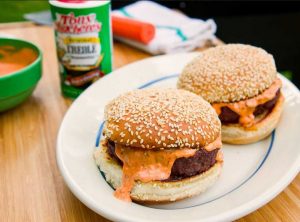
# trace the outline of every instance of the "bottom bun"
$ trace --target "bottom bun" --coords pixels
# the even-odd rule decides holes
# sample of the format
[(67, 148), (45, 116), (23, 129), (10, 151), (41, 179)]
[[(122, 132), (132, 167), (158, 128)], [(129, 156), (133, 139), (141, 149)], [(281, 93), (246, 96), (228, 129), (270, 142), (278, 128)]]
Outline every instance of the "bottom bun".
[(275, 106), (270, 113), (252, 127), (248, 129), (246, 129), (240, 125), (238, 124), (222, 125), (222, 141), (226, 143), (235, 144), (247, 144), (251, 143), (256, 142), (267, 137), (276, 127), (279, 121), (283, 108), (284, 101), (284, 97), (281, 94)]
[[(222, 164), (218, 162), (207, 171), (201, 174), (191, 177), (176, 181), (172, 181), (164, 182), (160, 181), (144, 182), (137, 181), (134, 186), (131, 192), (131, 199), (136, 202), (153, 203), (159, 203), (170, 202), (175, 201), (194, 196), (203, 192), (208, 188), (213, 185), (219, 176), (221, 172)], [(104, 173), (106, 181), (114, 188), (121, 186), (122, 176), (122, 167), (113, 159), (106, 152), (107, 148), (103, 145), (95, 151), (94, 156), (96, 163), (100, 168), (100, 170)]]

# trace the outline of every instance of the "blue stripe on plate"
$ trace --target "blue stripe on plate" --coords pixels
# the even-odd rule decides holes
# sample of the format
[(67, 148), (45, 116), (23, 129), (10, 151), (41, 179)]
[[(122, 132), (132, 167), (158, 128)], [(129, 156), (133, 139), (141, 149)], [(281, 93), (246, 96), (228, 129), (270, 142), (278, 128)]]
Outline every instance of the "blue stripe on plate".
[[(254, 176), (261, 168), (264, 164), (268, 157), (272, 149), (275, 138), (275, 130), (274, 130), (271, 135), (271, 141), (268, 149), (264, 157), (261, 162), (253, 173), (241, 183), (237, 186), (231, 190), (211, 200), (198, 204), (187, 207), (179, 208), (165, 209), (163, 209), (159, 208), (162, 210), (166, 210), (183, 209), (195, 207), (203, 205), (212, 202), (221, 198), (233, 192), (242, 186)], [(159, 82), (173, 78), (175, 78), (179, 76), (179, 74), (171, 74), (173, 75), (169, 75), (156, 79), (155, 79), (144, 84), (137, 88), (140, 89), (146, 88), (148, 87)], [(99, 144), (101, 140), (101, 137), (105, 121), (102, 121), (100, 125), (97, 135), (96, 140), (96, 147), (99, 147)], [(101, 175), (105, 178), (102, 172), (101, 171)]]
[(174, 74), (166, 76), (165, 76), (151, 81), (146, 83), (139, 87), (137, 88), (139, 89), (143, 89), (148, 87), (154, 84), (168, 79), (175, 78), (179, 76), (179, 74)]
[(100, 142), (103, 129), (105, 121), (103, 121), (100, 125), (99, 129), (97, 133), (96, 139), (96, 143), (95, 146), (98, 147)]

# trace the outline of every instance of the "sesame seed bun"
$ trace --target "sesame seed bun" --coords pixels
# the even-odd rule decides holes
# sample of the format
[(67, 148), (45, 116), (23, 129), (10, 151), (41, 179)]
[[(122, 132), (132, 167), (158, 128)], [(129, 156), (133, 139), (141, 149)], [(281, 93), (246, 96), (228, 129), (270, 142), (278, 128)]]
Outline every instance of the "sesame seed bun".
[[(203, 192), (214, 184), (221, 172), (222, 164), (218, 162), (207, 171), (201, 174), (181, 180), (169, 182), (154, 181), (148, 182), (144, 182), (136, 181), (130, 195), (132, 200), (137, 202), (150, 203), (162, 203), (171, 202), (194, 196)], [(105, 176), (106, 181), (115, 189), (121, 185), (122, 179), (122, 167), (113, 159), (108, 155), (106, 151), (107, 147), (106, 148), (102, 143), (102, 147), (101, 147), (95, 151), (94, 156), (96, 162)]]
[(162, 149), (167, 148), (201, 148), (213, 142), (220, 136), (221, 130), (221, 125), (217, 115), (209, 103), (204, 100), (200, 97), (192, 93), (183, 90), (173, 89), (163, 89), (154, 89), (135, 90), (124, 94), (111, 101), (105, 108), (105, 115), (106, 123), (103, 131), (106, 138), (121, 145), (147, 149), (158, 148)]
[(230, 102), (234, 102), (250, 98), (256, 96), (269, 87), (276, 78), (277, 74), (275, 63), (272, 55), (260, 48), (248, 45), (238, 44), (227, 44), (206, 50), (201, 55), (190, 62), (183, 70), (180, 76), (177, 84), (178, 88), (184, 89), (200, 95), (206, 100), (211, 103)]
[(259, 121), (256, 125), (255, 123), (255, 128), (246, 129), (238, 124), (236, 124), (222, 125), (222, 141), (226, 143), (235, 144), (247, 144), (259, 141), (260, 140), (265, 138), (271, 134), (271, 133), (276, 127), (280, 119), (281, 114), (283, 109), (284, 99), (284, 98), (281, 94), (275, 106), (272, 110), (267, 116), (263, 116), (261, 121)]

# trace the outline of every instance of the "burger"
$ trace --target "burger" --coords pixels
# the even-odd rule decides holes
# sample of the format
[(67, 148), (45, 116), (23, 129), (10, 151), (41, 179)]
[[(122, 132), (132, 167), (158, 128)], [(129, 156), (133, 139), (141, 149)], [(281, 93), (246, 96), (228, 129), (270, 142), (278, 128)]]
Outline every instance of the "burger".
[(99, 149), (95, 150), (94, 157), (97, 164), (104, 175), (106, 180), (115, 189), (114, 196), (122, 200), (151, 203), (171, 202), (199, 194), (215, 183), (221, 171), (222, 166), (221, 139), (221, 124), (215, 112), (209, 104), (199, 96), (183, 90), (173, 89), (158, 89), (137, 90), (123, 94), (111, 101), (105, 108), (105, 123), (103, 131), (104, 138)]
[(238, 44), (229, 44), (209, 49), (204, 52), (198, 57), (185, 66), (181, 74), (177, 84), (178, 88), (187, 90), (201, 96), (211, 104), (217, 113), (222, 124), (222, 141), (234, 144), (245, 144), (255, 142), (266, 137), (271, 133), (278, 123), (282, 112), (284, 99), (281, 90), (282, 85), (281, 81), (278, 77), (274, 60), (272, 55), (260, 48), (248, 45)]

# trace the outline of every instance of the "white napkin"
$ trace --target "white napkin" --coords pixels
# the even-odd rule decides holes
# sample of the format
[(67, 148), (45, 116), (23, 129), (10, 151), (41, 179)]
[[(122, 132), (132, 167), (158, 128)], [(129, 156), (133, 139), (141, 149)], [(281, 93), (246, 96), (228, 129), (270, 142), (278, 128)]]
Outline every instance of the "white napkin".
[(200, 19), (196, 19), (190, 18), (185, 15), (151, 1), (139, 1), (118, 10), (113, 11), (114, 15), (126, 17), (135, 19), (153, 24), (156, 28), (156, 33), (154, 39), (147, 44), (145, 44), (116, 36), (115, 37), (121, 41), (140, 49), (155, 55), (158, 54), (164, 54), (190, 51), (205, 44), (207, 40), (215, 40), (216, 25), (215, 22), (211, 19), (204, 21)]

